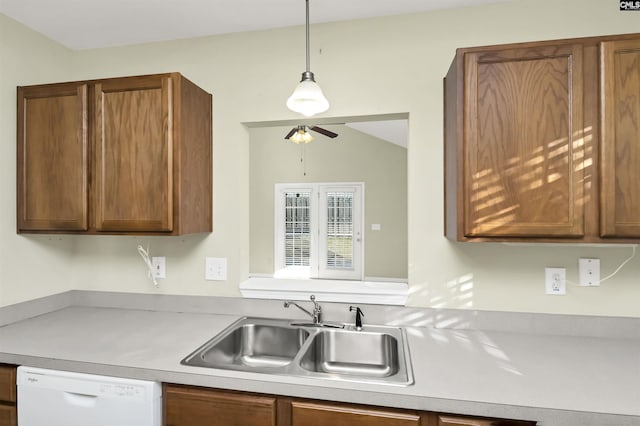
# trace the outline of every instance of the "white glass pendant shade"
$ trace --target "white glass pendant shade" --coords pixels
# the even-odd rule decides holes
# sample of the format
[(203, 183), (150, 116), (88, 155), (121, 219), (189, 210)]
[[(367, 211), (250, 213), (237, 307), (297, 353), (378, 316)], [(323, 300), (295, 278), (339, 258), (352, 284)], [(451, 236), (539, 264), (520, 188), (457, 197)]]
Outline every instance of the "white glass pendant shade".
[(328, 110), (329, 106), (329, 102), (325, 97), (320, 87), (315, 81), (311, 72), (305, 72), (301, 81), (296, 87), (293, 93), (287, 100), (287, 107), (291, 110), (305, 116), (310, 117), (314, 115)]

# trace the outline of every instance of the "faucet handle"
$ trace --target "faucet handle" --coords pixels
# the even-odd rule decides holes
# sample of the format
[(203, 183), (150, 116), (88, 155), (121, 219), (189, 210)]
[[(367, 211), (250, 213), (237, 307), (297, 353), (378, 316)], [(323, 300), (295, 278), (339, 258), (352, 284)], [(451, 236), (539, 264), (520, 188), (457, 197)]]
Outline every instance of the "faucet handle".
[(354, 311), (356, 312), (355, 323), (355, 327), (357, 331), (363, 330), (362, 329), (362, 317), (364, 317), (364, 315), (362, 311), (359, 307), (355, 306), (350, 306), (349, 310), (350, 312)]
[(310, 298), (311, 301), (314, 305), (312, 316), (314, 324), (320, 324), (322, 321), (322, 312), (320, 304), (317, 301), (316, 303), (316, 299), (315, 295), (311, 295)]
[(315, 295), (310, 295), (310, 300), (314, 305), (314, 310), (319, 311), (317, 312), (321, 311), (321, 308), (318, 302), (316, 302), (316, 298)]
[(359, 307), (355, 306), (350, 306), (349, 311), (351, 312), (356, 311), (356, 315), (360, 315), (360, 316), (364, 317), (364, 313), (363, 312)]

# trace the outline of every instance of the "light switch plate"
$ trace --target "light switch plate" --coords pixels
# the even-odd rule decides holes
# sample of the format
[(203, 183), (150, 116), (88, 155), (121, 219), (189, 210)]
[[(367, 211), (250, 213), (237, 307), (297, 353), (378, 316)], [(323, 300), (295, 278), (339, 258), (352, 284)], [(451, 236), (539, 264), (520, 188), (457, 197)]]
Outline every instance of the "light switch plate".
[(221, 258), (205, 257), (205, 279), (208, 280), (219, 281), (223, 281), (227, 280), (227, 258)]

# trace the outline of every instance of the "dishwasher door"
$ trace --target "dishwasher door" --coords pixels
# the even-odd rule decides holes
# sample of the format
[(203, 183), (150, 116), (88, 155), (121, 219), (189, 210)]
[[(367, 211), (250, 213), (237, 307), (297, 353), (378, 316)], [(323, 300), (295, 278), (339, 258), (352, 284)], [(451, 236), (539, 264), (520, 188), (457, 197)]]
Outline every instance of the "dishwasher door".
[(18, 422), (20, 426), (161, 426), (162, 407), (161, 402), (161, 383), (154, 382), (51, 370), (20, 366), (17, 375), (18, 401)]

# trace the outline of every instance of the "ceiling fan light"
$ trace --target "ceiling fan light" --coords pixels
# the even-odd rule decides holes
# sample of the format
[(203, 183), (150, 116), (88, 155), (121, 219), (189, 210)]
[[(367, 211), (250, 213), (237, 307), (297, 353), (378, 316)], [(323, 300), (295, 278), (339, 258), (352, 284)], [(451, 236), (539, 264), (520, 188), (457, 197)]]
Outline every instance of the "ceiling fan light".
[(319, 85), (312, 79), (303, 79), (296, 87), (293, 93), (287, 100), (287, 107), (291, 110), (307, 117), (326, 111), (329, 107), (329, 102), (325, 97)]
[(306, 144), (310, 142), (314, 139), (312, 135), (307, 130), (303, 128), (296, 131), (289, 139), (292, 142), (296, 144), (304, 143)]

